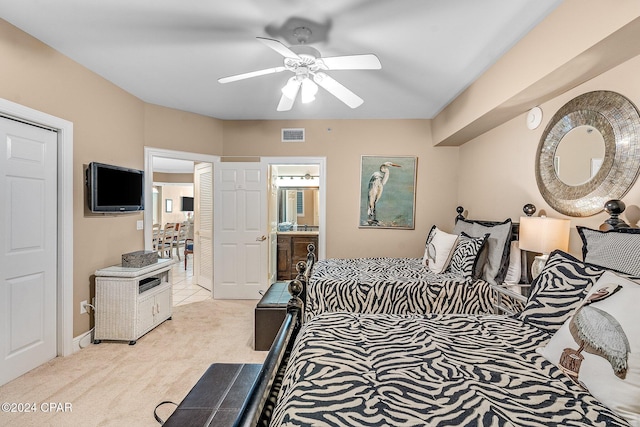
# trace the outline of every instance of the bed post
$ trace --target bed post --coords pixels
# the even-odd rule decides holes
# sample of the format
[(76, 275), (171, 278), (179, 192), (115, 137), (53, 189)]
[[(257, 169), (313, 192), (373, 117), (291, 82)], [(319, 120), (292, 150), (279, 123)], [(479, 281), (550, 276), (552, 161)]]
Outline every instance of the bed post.
[(462, 206), (458, 206), (456, 209), (457, 215), (455, 219), (455, 223), (459, 222), (458, 221), (458, 220), (465, 219), (465, 216), (463, 215), (464, 211), (464, 209)]
[[(304, 303), (306, 300), (308, 280), (311, 276), (311, 272), (317, 258), (315, 252), (316, 249), (315, 244), (311, 243), (306, 247), (308, 251), (306, 261), (299, 261), (296, 265), (297, 274), (296, 279), (300, 281), (302, 288), (298, 295), (302, 303), (301, 318), (301, 322), (303, 322), (304, 316)], [(291, 283), (288, 291), (291, 293)]]
[(288, 357), (298, 332), (302, 324), (304, 315), (304, 293), (306, 289), (306, 285), (315, 261), (315, 245), (309, 243), (307, 260), (296, 263), (297, 277), (289, 282), (288, 289), (291, 297), (287, 305), (287, 313), (280, 329), (272, 345), (261, 370), (247, 397), (244, 402), (239, 415), (234, 422), (234, 427), (254, 427), (258, 425), (268, 425), (274, 407), (281, 387), (280, 382), (288, 361)]

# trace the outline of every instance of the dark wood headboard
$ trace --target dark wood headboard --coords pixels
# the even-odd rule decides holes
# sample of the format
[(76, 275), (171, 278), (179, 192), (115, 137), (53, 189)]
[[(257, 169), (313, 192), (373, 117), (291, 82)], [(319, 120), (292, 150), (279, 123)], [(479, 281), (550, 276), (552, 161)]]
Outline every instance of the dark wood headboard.
[[(535, 257), (540, 254), (523, 250), (521, 253), (521, 274), (520, 283), (531, 283), (533, 279), (531, 275), (531, 266)], [(511, 235), (511, 241), (519, 241), (519, 222), (512, 222)], [(523, 206), (523, 211), (525, 215), (530, 216), (534, 214), (537, 208), (532, 204), (527, 204)], [(456, 208), (457, 213), (456, 222), (461, 219), (466, 219), (464, 216), (464, 209), (461, 205)], [(482, 225), (491, 226), (501, 223), (497, 221), (491, 221), (473, 220)]]
[[(519, 240), (519, 223), (512, 221), (511, 236), (511, 241), (515, 241)], [(503, 223), (499, 221), (477, 220), (472, 220), (475, 222), (482, 225), (487, 226), (493, 226)], [(456, 223), (459, 220), (465, 220), (464, 209), (461, 205), (456, 208), (457, 215), (455, 219)]]

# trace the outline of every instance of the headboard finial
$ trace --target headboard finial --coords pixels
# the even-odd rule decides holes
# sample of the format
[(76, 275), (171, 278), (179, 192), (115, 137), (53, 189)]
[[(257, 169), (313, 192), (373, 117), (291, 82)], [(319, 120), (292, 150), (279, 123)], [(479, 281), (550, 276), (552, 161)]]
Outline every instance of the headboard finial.
[(458, 206), (456, 209), (457, 215), (455, 220), (456, 222), (461, 219), (464, 219), (464, 214), (463, 216), (464, 209), (462, 206)]
[(629, 226), (625, 221), (619, 218), (626, 208), (625, 203), (621, 200), (614, 199), (606, 202), (604, 206), (604, 210), (611, 216), (600, 226), (600, 230), (604, 231), (613, 229), (628, 228)]
[(523, 206), (523, 212), (524, 212), (526, 216), (532, 216), (537, 210), (534, 204), (528, 203)]

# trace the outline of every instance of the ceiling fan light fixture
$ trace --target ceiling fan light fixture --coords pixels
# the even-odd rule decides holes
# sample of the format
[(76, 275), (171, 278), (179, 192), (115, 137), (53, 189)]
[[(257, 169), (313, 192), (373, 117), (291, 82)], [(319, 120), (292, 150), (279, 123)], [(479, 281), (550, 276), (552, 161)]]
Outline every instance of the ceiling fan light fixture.
[(302, 103), (308, 103), (313, 102), (318, 91), (318, 85), (314, 82), (308, 78), (305, 78), (302, 82), (302, 88), (301, 99)]
[(292, 100), (296, 98), (300, 85), (300, 83), (297, 79), (295, 75), (289, 79), (287, 83), (281, 90), (283, 94), (284, 95), (288, 98)]
[(356, 108), (363, 104), (363, 99), (330, 76), (324, 71), (341, 70), (376, 70), (381, 69), (380, 60), (373, 54), (346, 55), (322, 58), (318, 50), (306, 44), (307, 36), (311, 33), (309, 28), (299, 25), (297, 35), (299, 44), (289, 47), (277, 40), (257, 36), (258, 40), (279, 54), (283, 57), (283, 66), (271, 68), (219, 78), (219, 83), (226, 83), (264, 75), (287, 71), (295, 73), (281, 90), (282, 94), (276, 111), (290, 111), (296, 99), (298, 92), (302, 92), (301, 96), (303, 104), (314, 101), (319, 85), (350, 108)]

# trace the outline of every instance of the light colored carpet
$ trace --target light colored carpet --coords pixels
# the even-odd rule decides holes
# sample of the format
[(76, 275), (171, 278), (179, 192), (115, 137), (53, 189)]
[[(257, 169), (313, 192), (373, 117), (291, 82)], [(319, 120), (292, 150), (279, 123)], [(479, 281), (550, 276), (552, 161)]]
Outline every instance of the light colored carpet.
[[(36, 413), (0, 413), (0, 426), (160, 426), (153, 417), (153, 408), (163, 400), (171, 400), (179, 404), (211, 363), (262, 363), (268, 352), (253, 352), (254, 308), (258, 301), (236, 300), (207, 300), (174, 308), (173, 319), (165, 322), (140, 339), (136, 345), (130, 346), (126, 343), (104, 342), (98, 345), (91, 345), (69, 357), (55, 359), (0, 387), (0, 402), (30, 403), (36, 405)], [(42, 403), (71, 404), (71, 412), (42, 412)], [(165, 420), (175, 407), (166, 404), (158, 414)]]

